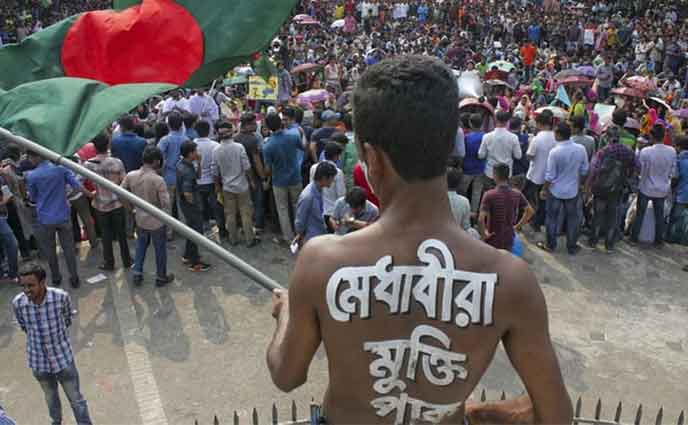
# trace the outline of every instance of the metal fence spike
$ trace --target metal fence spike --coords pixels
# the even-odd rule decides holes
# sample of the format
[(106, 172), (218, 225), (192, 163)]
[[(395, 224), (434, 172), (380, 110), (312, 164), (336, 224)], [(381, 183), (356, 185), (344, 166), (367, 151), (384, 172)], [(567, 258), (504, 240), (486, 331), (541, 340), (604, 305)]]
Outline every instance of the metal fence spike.
[(655, 423), (655, 425), (660, 425), (662, 424), (663, 416), (663, 406), (660, 406), (660, 408), (657, 415)]
[(485, 402), (487, 398), (486, 395), (486, 391), (484, 388), (481, 393), (481, 402)]
[(252, 414), (252, 425), (259, 425), (259, 422), (258, 413), (256, 409), (257, 408), (254, 408)]
[(685, 418), (684, 415), (684, 411), (681, 411), (681, 412), (678, 419), (677, 425), (684, 425)]
[(291, 418), (293, 422), (296, 422), (298, 417), (297, 412), (297, 408), (296, 404), (294, 400), (292, 400), (291, 413)]
[(602, 406), (601, 399), (598, 398), (598, 401), (595, 408), (595, 417), (593, 417), (597, 420), (599, 420), (601, 416), (601, 412)]
[(642, 404), (640, 404), (637, 411), (634, 423), (635, 425), (639, 425), (641, 424), (642, 414)]
[(502, 400), (506, 400), (506, 395), (504, 391), (502, 391), (501, 396), (500, 400), (501, 399)]
[(273, 403), (272, 408), (272, 424), (274, 425), (278, 424), (278, 412), (276, 403)]
[(617, 407), (614, 419), (614, 423), (615, 422), (619, 423), (621, 418), (622, 410), (622, 402), (619, 402), (618, 406)]
[(194, 425), (199, 425), (198, 422), (197, 418), (195, 421), (194, 419)]
[(214, 417), (214, 419), (213, 424), (216, 425), (220, 425), (219, 419), (218, 418), (216, 414)]
[(576, 417), (580, 417), (582, 409), (582, 399), (583, 398), (579, 397), (576, 403), (575, 414)]
[(239, 425), (239, 417), (237, 411), (234, 411), (233, 418), (233, 424), (235, 425)]

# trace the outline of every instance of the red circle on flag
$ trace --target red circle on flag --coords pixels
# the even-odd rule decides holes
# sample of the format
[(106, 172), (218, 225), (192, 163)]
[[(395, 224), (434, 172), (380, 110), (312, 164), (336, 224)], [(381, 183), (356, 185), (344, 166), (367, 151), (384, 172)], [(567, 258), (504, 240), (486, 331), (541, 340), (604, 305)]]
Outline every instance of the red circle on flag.
[(202, 30), (188, 10), (171, 0), (143, 0), (142, 4), (120, 11), (99, 11), (83, 13), (69, 30), (64, 40), (61, 53), (63, 69), (66, 76), (96, 80), (110, 85), (154, 82), (182, 85), (203, 64), (204, 42)]

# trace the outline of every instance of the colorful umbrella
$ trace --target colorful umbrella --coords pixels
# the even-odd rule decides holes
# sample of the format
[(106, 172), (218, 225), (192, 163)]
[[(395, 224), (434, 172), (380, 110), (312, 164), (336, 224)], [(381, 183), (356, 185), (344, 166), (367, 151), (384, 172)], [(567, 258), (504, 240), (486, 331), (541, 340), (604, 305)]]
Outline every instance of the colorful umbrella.
[(304, 20), (310, 20), (314, 19), (309, 15), (305, 14), (299, 14), (295, 16), (294, 15), (293, 22), (299, 23)]
[(297, 96), (297, 103), (304, 105), (309, 105), (318, 102), (322, 102), (326, 101), (330, 98), (330, 94), (327, 90), (323, 89), (314, 89), (302, 93)]
[(294, 75), (301, 73), (309, 72), (313, 71), (318, 70), (324, 67), (325, 66), (321, 64), (311, 63), (306, 63), (295, 67), (291, 70), (291, 74)]
[(596, 76), (596, 71), (594, 67), (590, 66), (580, 66), (574, 69), (578, 72), (583, 75), (588, 77), (593, 78)]
[(558, 81), (559, 85), (585, 86), (592, 86), (594, 81), (587, 77), (579, 75), (580, 76), (571, 76)]
[(499, 60), (488, 64), (488, 70), (490, 70), (494, 67), (497, 67), (497, 69), (504, 72), (509, 72), (516, 68), (515, 67), (512, 63), (503, 60)]
[(329, 26), (333, 29), (343, 28), (345, 25), (345, 21), (344, 19), (340, 19), (335, 21)]
[(657, 86), (653, 80), (649, 78), (640, 76), (633, 76), (621, 81), (625, 86), (633, 88), (640, 90), (644, 92), (653, 91), (657, 90)]
[(673, 110), (672, 109), (665, 101), (659, 98), (655, 97), (650, 97), (649, 100), (654, 102), (665, 108), (669, 111)]
[(643, 98), (645, 96), (644, 92), (638, 89), (633, 88), (629, 87), (618, 87), (611, 90), (611, 93), (615, 95), (631, 97)]
[(570, 77), (579, 76), (583, 74), (576, 69), (566, 69), (561, 71), (554, 75), (554, 78), (558, 80), (562, 80)]
[(568, 111), (562, 108), (553, 106), (546, 106), (548, 107), (543, 107), (536, 110), (535, 113), (537, 116), (546, 110), (550, 110), (555, 118), (562, 120), (566, 119), (568, 117), (569, 113)]
[(684, 109), (677, 110), (672, 112), (672, 115), (678, 118), (683, 119), (688, 119), (688, 108), (684, 108)]
[(295, 22), (299, 25), (304, 25), (302, 26), (311, 25), (320, 25), (320, 23), (319, 21), (312, 18), (308, 18), (310, 19), (304, 19), (298, 22)]

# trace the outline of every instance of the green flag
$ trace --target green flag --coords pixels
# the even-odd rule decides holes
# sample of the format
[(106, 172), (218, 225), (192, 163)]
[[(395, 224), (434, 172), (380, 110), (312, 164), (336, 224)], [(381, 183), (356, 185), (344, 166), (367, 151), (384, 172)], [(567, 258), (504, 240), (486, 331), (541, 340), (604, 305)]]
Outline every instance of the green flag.
[(58, 78), (39, 81), (19, 86), (9, 91), (0, 91), (0, 125), (14, 133), (34, 141), (62, 155), (71, 155), (82, 145), (94, 137), (123, 113), (131, 110), (152, 96), (176, 88), (169, 84), (141, 84), (110, 86), (94, 81), (74, 78)]

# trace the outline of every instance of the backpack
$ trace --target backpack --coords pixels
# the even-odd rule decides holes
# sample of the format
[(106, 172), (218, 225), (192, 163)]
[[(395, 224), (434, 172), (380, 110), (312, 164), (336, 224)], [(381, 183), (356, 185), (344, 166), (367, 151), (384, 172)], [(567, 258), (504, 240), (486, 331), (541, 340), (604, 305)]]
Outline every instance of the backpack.
[(592, 189), (594, 194), (597, 195), (604, 196), (616, 193), (616, 194), (620, 195), (626, 183), (626, 179), (622, 162), (610, 156), (606, 156), (603, 160), (596, 180)]

